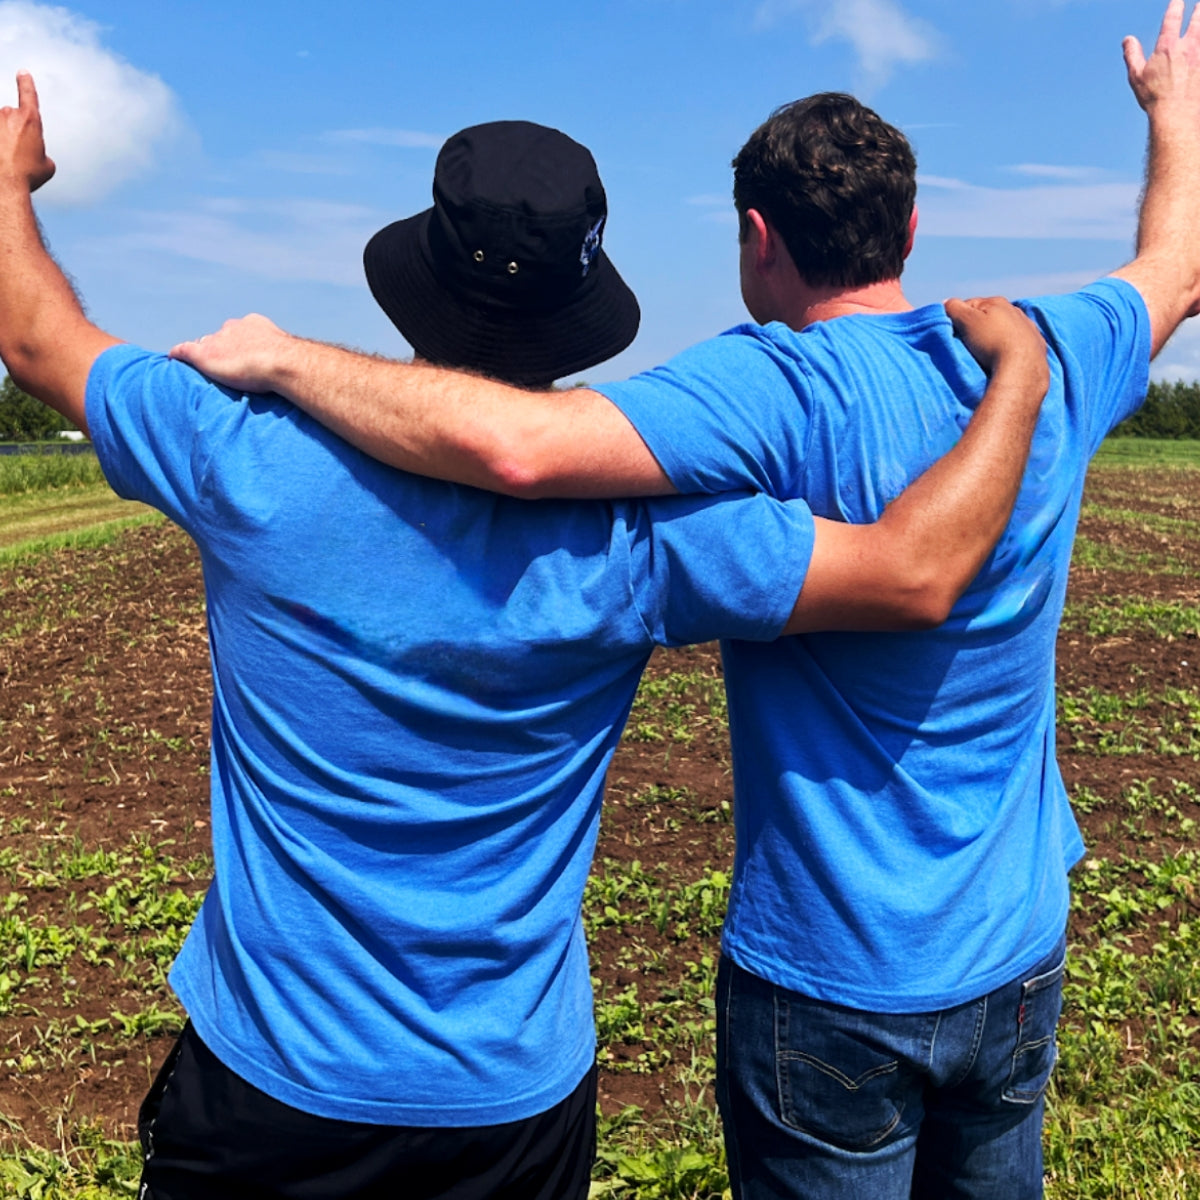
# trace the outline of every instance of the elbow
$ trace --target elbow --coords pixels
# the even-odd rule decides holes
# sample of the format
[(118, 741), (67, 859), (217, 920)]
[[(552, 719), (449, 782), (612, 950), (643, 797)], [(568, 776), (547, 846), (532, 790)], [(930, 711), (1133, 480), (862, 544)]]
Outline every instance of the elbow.
[(29, 394), (36, 394), (39, 382), (38, 359), (32, 348), (20, 342), (8, 342), (0, 346), (0, 356), (14, 384), (23, 391)]
[(949, 617), (960, 594), (959, 590), (948, 587), (944, 577), (936, 577), (933, 572), (919, 572), (915, 578), (909, 580), (904, 587), (897, 589), (896, 601), (897, 611), (897, 628), (906, 631), (921, 631), (933, 629), (943, 624)]
[(475, 464), (479, 477), (479, 487), (518, 499), (531, 500), (550, 498), (562, 493), (555, 491), (555, 484), (559, 479), (552, 456), (533, 430), (518, 427), (515, 423), (497, 436), (493, 430), (491, 435), (474, 441), (466, 450)]
[(519, 453), (491, 454), (480, 460), (482, 486), (489, 490), (518, 499), (531, 500), (546, 498), (552, 494), (550, 478), (533, 456)]

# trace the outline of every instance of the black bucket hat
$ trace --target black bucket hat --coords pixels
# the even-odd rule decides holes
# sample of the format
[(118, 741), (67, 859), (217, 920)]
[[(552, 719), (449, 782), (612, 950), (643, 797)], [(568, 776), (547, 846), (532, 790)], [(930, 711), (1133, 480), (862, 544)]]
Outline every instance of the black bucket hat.
[(371, 293), (419, 357), (432, 362), (468, 368), (517, 384), (544, 384), (604, 361), (630, 345), (641, 321), (638, 302), (601, 248), (607, 211), (605, 194), (591, 152), (558, 130), (519, 120), (475, 125), (452, 136), (439, 151), (434, 178), (432, 208), (383, 228), (366, 244), (364, 264)]

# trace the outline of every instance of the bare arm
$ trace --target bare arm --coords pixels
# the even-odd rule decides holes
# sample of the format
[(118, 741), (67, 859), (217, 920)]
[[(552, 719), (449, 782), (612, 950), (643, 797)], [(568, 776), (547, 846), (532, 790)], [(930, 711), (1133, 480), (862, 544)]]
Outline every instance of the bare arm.
[(1183, 33), (1184, 0), (1170, 0), (1153, 53), (1147, 59), (1137, 38), (1126, 38), (1123, 47), (1130, 85), (1148, 118), (1149, 130), (1146, 182), (1139, 219), (1136, 259), (1113, 274), (1137, 286), (1146, 303), (1151, 320), (1152, 356), (1157, 354), (1180, 323), (1200, 309), (1200, 227), (1194, 212), (1200, 192), (1200, 23), (1194, 15)]
[(85, 396), (87, 376), (97, 355), (117, 341), (88, 322), (70, 285), (44, 247), (31, 202), (31, 192), (54, 175), (54, 163), (46, 156), (35, 87), (28, 73), (17, 76), (19, 108), (0, 108), (0, 353), (15, 382), (86, 431)]
[(988, 390), (957, 446), (937, 462), (894, 501), (876, 524), (856, 526), (818, 519), (813, 558), (786, 632), (790, 634), (819, 630), (918, 629), (940, 625), (976, 574), (1003, 532), (1015, 504), (1039, 410), (1050, 381), (1043, 340), (1033, 323), (1005, 300), (947, 301), (956, 330), (992, 375)]
[(247, 392), (275, 392), (288, 398), (365, 453), (395, 467), (525, 498), (549, 496), (610, 497), (672, 494), (675, 490), (631, 423), (606, 397), (584, 388), (552, 393), (527, 391), (488, 379), (428, 365), (375, 358), (288, 335), (264, 317), (255, 314), (228, 323), (216, 334), (175, 347), (170, 353), (224, 383)]

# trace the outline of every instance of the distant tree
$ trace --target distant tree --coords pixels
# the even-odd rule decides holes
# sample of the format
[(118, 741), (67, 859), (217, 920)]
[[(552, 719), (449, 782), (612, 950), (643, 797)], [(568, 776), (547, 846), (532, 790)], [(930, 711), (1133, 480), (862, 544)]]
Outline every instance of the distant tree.
[(1200, 383), (1187, 383), (1181, 380), (1173, 383), (1155, 382), (1150, 384), (1145, 402), (1139, 410), (1115, 429), (1113, 435), (1119, 437), (1166, 439), (1200, 439)]
[(72, 424), (53, 410), (24, 392), (6, 375), (0, 385), (0, 441), (36, 441), (56, 438), (63, 431), (75, 428)]

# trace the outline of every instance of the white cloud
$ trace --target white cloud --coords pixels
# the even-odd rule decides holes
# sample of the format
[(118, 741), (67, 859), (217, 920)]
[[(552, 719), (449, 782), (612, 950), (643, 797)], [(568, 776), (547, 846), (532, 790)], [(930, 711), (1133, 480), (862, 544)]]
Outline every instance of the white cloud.
[(921, 186), (943, 190), (971, 191), (973, 185), (954, 178), (934, 175), (922, 174), (918, 176), (918, 181)]
[(1013, 189), (1002, 189), (978, 186), (959, 180), (923, 175), (918, 177), (919, 189), (920, 228), (924, 236), (948, 236), (992, 238), (1083, 238), (1131, 242), (1134, 234), (1140, 186), (1134, 183), (1054, 184)]
[(0, 88), (7, 88), (7, 103), (15, 104), (15, 75), (18, 68), (30, 70), (38, 87), (48, 150), (59, 168), (55, 178), (39, 195), (49, 204), (74, 205), (96, 201), (124, 181), (147, 169), (163, 139), (182, 127), (173, 93), (159, 77), (140, 71), (103, 46), (98, 25), (63, 8), (40, 5), (24, 0), (0, 0)]
[(348, 164), (327, 156), (293, 152), (265, 150), (256, 155), (257, 164), (267, 169), (297, 174), (338, 176), (351, 174), (351, 168)]
[(1025, 163), (1013, 165), (1007, 168), (1010, 172), (1034, 178), (1044, 178), (1078, 182), (1099, 180), (1106, 173), (1099, 168), (1046, 164)]
[(1200, 319), (1191, 319), (1182, 324), (1166, 345), (1152, 365), (1151, 374), (1153, 379), (1171, 381), (1182, 379), (1193, 381), (1200, 380)]
[(941, 40), (936, 30), (926, 22), (906, 12), (896, 0), (762, 0), (756, 12), (754, 24), (757, 29), (769, 28), (793, 12), (802, 12), (808, 15), (812, 29), (811, 42), (816, 45), (832, 40), (848, 40), (857, 55), (861, 90), (870, 91), (886, 83), (897, 66), (915, 64), (932, 60), (941, 53)]
[(439, 149), (446, 140), (446, 135), (401, 129), (381, 128), (364, 128), (332, 131), (324, 135), (324, 140), (336, 143), (357, 143), (408, 148), (426, 148)]
[(310, 281), (356, 287), (363, 282), (361, 256), (366, 240), (385, 223), (384, 215), (369, 207), (298, 199), (252, 201), (225, 198), (209, 200), (195, 210), (162, 213), (146, 212), (137, 214), (141, 229), (113, 240), (122, 250), (137, 253), (155, 251), (234, 269), (271, 280)]

